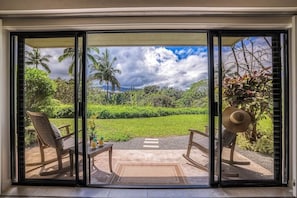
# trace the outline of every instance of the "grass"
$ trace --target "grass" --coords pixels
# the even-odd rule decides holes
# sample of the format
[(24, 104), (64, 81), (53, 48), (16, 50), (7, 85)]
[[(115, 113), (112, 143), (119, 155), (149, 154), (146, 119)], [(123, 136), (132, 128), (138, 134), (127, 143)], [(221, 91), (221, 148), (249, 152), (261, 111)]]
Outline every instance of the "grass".
[[(180, 136), (189, 134), (188, 129), (191, 128), (197, 129), (201, 131), (205, 131), (205, 126), (208, 125), (208, 114), (197, 114), (191, 115), (187, 114), (185, 115), (175, 115), (159, 117), (144, 118), (122, 119), (95, 119), (97, 137), (103, 136), (106, 141), (126, 141), (132, 138), (139, 137), (148, 137), (155, 138), (171, 136)], [(245, 139), (243, 134), (239, 134), (238, 137), (237, 144), (242, 148), (243, 148), (264, 153), (269, 153), (273, 152), (273, 133), (272, 135), (273, 128), (272, 119), (264, 119), (259, 122), (258, 127), (258, 131), (260, 131), (263, 136), (255, 144), (251, 144)], [(58, 126), (67, 123), (71, 124), (73, 128), (73, 119), (52, 119), (50, 120)]]
[[(208, 125), (208, 114), (187, 114), (185, 115), (175, 115), (159, 117), (144, 118), (118, 119), (95, 119), (97, 137), (103, 136), (105, 141), (126, 141), (132, 138), (137, 137), (155, 137), (180, 136), (189, 134), (188, 129), (191, 128), (197, 129), (201, 131), (205, 131), (205, 126)], [(259, 152), (264, 153), (271, 154), (273, 151), (273, 124), (271, 119), (264, 119), (260, 121), (257, 128), (263, 136), (259, 141), (253, 145), (248, 142), (244, 137), (243, 134), (239, 134), (238, 138), (237, 143), (242, 148)], [(68, 123), (71, 124), (73, 131), (74, 122), (73, 124), (73, 119), (51, 119), (52, 122), (58, 126)]]
[[(196, 114), (198, 115), (176, 115), (160, 117), (143, 118), (123, 119), (95, 119), (96, 126), (96, 133), (98, 137), (103, 136), (106, 141), (126, 141), (132, 138), (137, 137), (161, 137), (174, 136), (187, 135), (189, 134), (188, 129), (193, 128), (203, 131), (205, 126), (208, 125), (208, 115)], [(73, 119), (51, 119), (52, 122), (58, 126), (67, 123), (71, 124), (73, 126)]]

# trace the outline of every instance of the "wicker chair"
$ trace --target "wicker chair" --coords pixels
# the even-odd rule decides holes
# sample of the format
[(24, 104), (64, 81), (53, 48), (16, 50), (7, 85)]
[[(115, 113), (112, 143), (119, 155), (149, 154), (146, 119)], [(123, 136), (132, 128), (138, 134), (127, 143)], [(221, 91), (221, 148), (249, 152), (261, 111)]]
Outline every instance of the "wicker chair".
[[(40, 175), (43, 176), (52, 174), (56, 174), (70, 170), (70, 167), (63, 168), (62, 157), (69, 153), (69, 149), (74, 146), (74, 141), (73, 134), (75, 133), (70, 133), (69, 129), (70, 125), (64, 125), (57, 128), (55, 125), (51, 124), (46, 114), (40, 112), (36, 112), (26, 111), (27, 114), (31, 120), (36, 131), (41, 155), (41, 163), (42, 167), (40, 171)], [(51, 171), (44, 171), (45, 165), (49, 163), (45, 161), (44, 149), (48, 148), (53, 147), (56, 151), (57, 157), (58, 165), (58, 169)], [(62, 136), (59, 129), (65, 128), (68, 135)]]

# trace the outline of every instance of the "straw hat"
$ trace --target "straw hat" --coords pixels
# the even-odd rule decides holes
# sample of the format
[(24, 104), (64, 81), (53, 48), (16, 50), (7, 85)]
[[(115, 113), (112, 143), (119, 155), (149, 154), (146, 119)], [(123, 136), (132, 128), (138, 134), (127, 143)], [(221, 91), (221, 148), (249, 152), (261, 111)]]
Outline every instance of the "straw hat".
[(242, 110), (231, 106), (232, 107), (228, 107), (223, 111), (222, 116), (222, 122), (225, 128), (230, 131), (235, 132), (243, 132), (247, 130), (249, 125), (251, 122), (251, 118), (250, 114), (245, 111)]

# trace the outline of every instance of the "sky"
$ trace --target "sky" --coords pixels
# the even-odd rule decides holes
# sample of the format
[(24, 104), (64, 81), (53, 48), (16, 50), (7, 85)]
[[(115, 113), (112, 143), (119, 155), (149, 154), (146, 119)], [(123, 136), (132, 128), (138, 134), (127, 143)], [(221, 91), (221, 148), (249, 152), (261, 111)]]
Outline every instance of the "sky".
[[(99, 48), (100, 54), (108, 48), (111, 58), (116, 57), (117, 61), (114, 63), (114, 67), (120, 70), (122, 74), (117, 74), (116, 77), (119, 81), (122, 88), (142, 88), (151, 85), (157, 85), (161, 87), (171, 87), (182, 90), (186, 90), (194, 83), (200, 80), (208, 78), (208, 64), (207, 47), (203, 46), (127, 46), (129, 47), (120, 46), (118, 47), (103, 47)], [(51, 69), (50, 77), (55, 78), (59, 77), (63, 79), (69, 79), (68, 69), (72, 60), (70, 59), (59, 62), (58, 57), (63, 54), (63, 49), (59, 48), (49, 48), (45, 49), (41, 49), (41, 55), (51, 55), (50, 62), (48, 63)], [(262, 38), (251, 38), (251, 41), (258, 44), (253, 45), (247, 40), (247, 49), (256, 51), (258, 50), (262, 53), (270, 54), (270, 47), (268, 53), (264, 49), (267, 44)], [(223, 64), (227, 67), (232, 67), (234, 64), (234, 59), (230, 47), (223, 48)], [(261, 57), (263, 63), (268, 66), (271, 65), (271, 55), (265, 55)], [(241, 62), (245, 63), (242, 55), (237, 57)], [(97, 82), (98, 87), (103, 86), (98, 83)]]
[[(121, 74), (117, 74), (116, 76), (123, 88), (142, 88), (151, 85), (157, 85), (161, 87), (172, 87), (183, 90), (190, 88), (191, 84), (205, 78), (206, 80), (208, 73), (207, 47), (183, 46), (147, 46), (143, 47), (139, 46), (135, 47), (109, 47), (99, 48), (101, 54), (107, 48), (110, 53), (111, 57), (116, 57), (117, 59), (114, 65), (117, 69), (121, 70)], [(41, 50), (42, 55), (50, 54), (51, 56), (49, 65), (51, 69), (50, 77), (55, 78), (60, 77), (64, 79), (69, 79), (68, 70), (71, 60), (66, 60), (62, 62), (58, 62), (58, 57), (63, 53), (63, 49), (56, 49), (50, 48)]]

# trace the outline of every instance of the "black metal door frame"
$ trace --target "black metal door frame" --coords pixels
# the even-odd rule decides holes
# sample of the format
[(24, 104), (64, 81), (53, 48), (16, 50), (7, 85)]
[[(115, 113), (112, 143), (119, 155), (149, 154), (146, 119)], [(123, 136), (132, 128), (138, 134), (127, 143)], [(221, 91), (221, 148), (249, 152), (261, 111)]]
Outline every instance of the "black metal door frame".
[[(288, 177), (288, 163), (285, 164), (285, 167), (282, 167), (282, 150), (281, 148), (282, 136), (278, 133), (281, 137), (275, 141), (275, 145), (277, 158), (274, 162), (275, 168), (275, 179), (271, 181), (222, 181), (220, 166), (219, 171), (218, 180), (215, 179), (215, 145), (215, 117), (218, 116), (219, 123), (221, 123), (221, 117), (222, 95), (221, 97), (222, 88), (221, 79), (219, 82), (220, 91), (219, 98), (219, 102), (216, 104), (214, 89), (214, 66), (214, 38), (218, 38), (218, 70), (220, 80), (222, 76), (221, 50), (222, 46), (221, 39), (224, 36), (272, 36), (274, 40), (278, 39), (280, 33), (288, 33), (285, 31), (230, 31), (213, 30), (208, 32), (209, 66), (209, 126), (210, 136), (209, 140), (210, 153), (209, 180), (210, 186), (258, 186), (264, 186), (279, 185), (283, 184), (282, 169), (286, 167), (287, 179)], [(83, 171), (84, 175), (82, 181), (77, 176), (74, 180), (68, 181), (64, 181), (55, 180), (55, 184), (75, 185), (79, 184), (86, 185), (87, 178), (87, 174), (86, 141), (86, 113), (85, 108), (86, 102), (86, 74), (85, 70), (86, 64), (86, 32), (48, 32), (44, 33), (32, 32), (17, 32), (11, 34), (11, 46), (17, 46), (17, 52), (11, 48), (11, 90), (10, 95), (13, 100), (18, 95), (23, 96), (24, 92), (24, 38), (66, 37), (72, 36), (75, 38), (76, 56), (76, 65), (78, 65), (78, 37), (83, 38), (83, 51), (82, 60), (83, 64), (82, 83), (82, 99), (81, 103), (75, 103), (75, 119), (77, 122), (79, 115), (83, 120), (82, 126), (83, 134)], [(10, 109), (11, 111), (10, 117), (11, 121), (11, 132), (12, 143), (11, 148), (13, 153), (17, 153), (17, 156), (12, 155), (11, 161), (15, 163), (18, 158), (18, 167), (16, 172), (12, 172), (12, 176), (19, 179), (14, 183), (23, 184), (36, 184), (40, 185), (53, 184), (52, 180), (31, 180), (25, 179), (24, 154), (24, 120), (22, 120), (24, 113), (22, 108), (22, 104), (23, 99), (19, 100), (11, 103)], [(288, 119), (284, 119), (286, 124), (284, 126), (278, 126), (278, 130), (283, 127), (285, 132), (286, 149), (288, 150)], [(279, 115), (288, 117), (288, 99), (284, 98), (285, 101), (275, 101), (284, 104), (283, 108), (286, 113)], [(285, 82), (285, 87), (288, 86), (287, 64), (285, 64), (284, 72)], [(15, 131), (19, 131), (17, 140), (18, 149), (15, 151), (14, 137)], [(75, 101), (78, 101), (78, 85), (80, 82), (75, 82)], [(278, 71), (275, 71), (274, 79), (277, 79), (281, 77)], [(13, 55), (16, 53), (19, 61), (15, 62)], [(13, 80), (17, 71), (18, 81)], [(78, 130), (78, 125), (76, 121), (75, 126), (76, 134)], [(288, 162), (288, 152), (286, 152), (285, 161)], [(76, 171), (78, 171), (78, 161), (76, 161)], [(219, 137), (221, 137), (221, 128), (219, 128)], [(76, 138), (76, 149), (78, 145), (77, 136)], [(78, 154), (76, 151), (75, 158), (78, 159)], [(276, 53), (274, 58), (278, 58), (279, 55)], [(221, 164), (221, 159), (219, 158), (219, 164)], [(285, 55), (287, 55), (287, 51), (284, 51)], [(286, 94), (288, 90), (283, 90)], [(15, 63), (18, 65), (16, 69)], [(17, 90), (14, 89), (16, 86)]]
[[(289, 143), (288, 139), (289, 135), (288, 128), (288, 122), (289, 118), (288, 111), (289, 107), (288, 106), (289, 102), (287, 97), (282, 98), (282, 95), (288, 96), (288, 90), (289, 80), (287, 71), (288, 71), (287, 31), (267, 30), (248, 31), (236, 30), (215, 30), (213, 31), (209, 31), (208, 39), (209, 51), (209, 109), (210, 143), (209, 141), (210, 149), (210, 166), (209, 164), (210, 172), (210, 186), (277, 186), (286, 185), (288, 180), (289, 170), (288, 160)], [(222, 113), (222, 43), (221, 41), (223, 36), (269, 36), (272, 38), (273, 84), (274, 96), (278, 94), (278, 97), (274, 97), (273, 102), (277, 106), (274, 106), (274, 180), (252, 180), (254, 181), (246, 180), (222, 180), (221, 157), (218, 158), (219, 169), (218, 179), (215, 181), (215, 143), (214, 145), (215, 137), (215, 117), (218, 116), (219, 127), (218, 128), (219, 131), (218, 136), (219, 142), (218, 147), (221, 148), (221, 143), (222, 121), (221, 117)], [(219, 100), (216, 104), (215, 97), (215, 83), (214, 70), (215, 66), (214, 43), (214, 38), (217, 38), (218, 48), (218, 81), (219, 91), (218, 96)], [(284, 38), (283, 42), (284, 46), (284, 50), (280, 51), (280, 42), (281, 44), (280, 34), (284, 34)], [(281, 68), (279, 60), (282, 54), (284, 58), (283, 62), (284, 68)], [(219, 156), (221, 156), (222, 149), (220, 149)], [(281, 78), (285, 78), (283, 84)], [(285, 142), (284, 147), (282, 142)]]
[[(86, 169), (87, 160), (86, 155), (86, 113), (84, 109), (84, 106), (86, 98), (86, 92), (85, 88), (86, 84), (86, 74), (85, 70), (86, 60), (86, 32), (74, 31), (76, 32), (14, 32), (10, 34), (10, 43), (11, 51), (10, 58), (10, 96), (12, 101), (10, 107), (11, 133), (11, 153), (12, 151), (11, 160), (12, 164), (16, 164), (18, 168), (10, 170), (13, 184), (23, 184), (46, 185), (52, 185), (54, 180), (55, 185), (75, 185), (79, 184), (86, 185), (87, 178)], [(25, 123), (24, 119), (25, 115), (24, 108), (24, 93), (25, 51), (25, 39), (32, 38), (60, 38), (63, 37), (72, 37), (75, 41), (75, 74), (78, 74), (79, 54), (78, 46), (80, 37), (82, 40), (82, 75), (81, 82), (78, 81), (77, 75), (74, 76), (75, 82), (74, 92), (75, 94), (74, 98), (75, 104), (74, 103), (75, 112), (74, 122), (75, 138), (75, 157), (76, 161), (75, 165), (76, 177), (74, 180), (64, 180), (42, 179), (26, 179), (25, 174)], [(78, 154), (77, 150), (78, 146), (78, 122), (79, 116), (82, 120), (82, 129), (83, 151), (83, 179), (80, 179), (78, 175)], [(78, 102), (78, 94), (80, 94), (82, 101)], [(81, 94), (79, 93), (79, 86), (82, 86)]]

